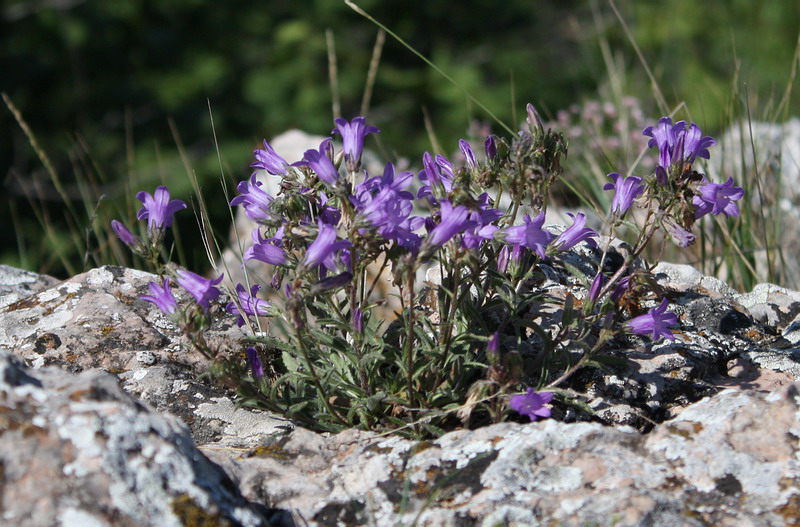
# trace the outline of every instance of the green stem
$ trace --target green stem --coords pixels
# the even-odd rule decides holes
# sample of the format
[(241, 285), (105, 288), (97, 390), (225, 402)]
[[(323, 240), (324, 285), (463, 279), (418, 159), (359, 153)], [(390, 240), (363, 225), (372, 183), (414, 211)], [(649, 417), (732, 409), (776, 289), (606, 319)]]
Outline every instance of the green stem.
[(329, 414), (337, 419), (341, 424), (346, 425), (349, 423), (330, 405), (327, 394), (322, 385), (316, 372), (316, 370), (311, 360), (305, 343), (306, 341), (303, 336), (301, 331), (298, 327), (296, 330), (296, 335), (301, 354), (308, 368), (319, 396)]
[(407, 331), (406, 338), (404, 345), (407, 364), (407, 370), (406, 381), (408, 394), (409, 406), (414, 408), (416, 401), (415, 392), (413, 382), (414, 360), (414, 351), (413, 347), (414, 335), (414, 327), (415, 321), (413, 300), (414, 294), (414, 283), (415, 277), (414, 266), (409, 266), (406, 276), (405, 306), (406, 316), (406, 327)]

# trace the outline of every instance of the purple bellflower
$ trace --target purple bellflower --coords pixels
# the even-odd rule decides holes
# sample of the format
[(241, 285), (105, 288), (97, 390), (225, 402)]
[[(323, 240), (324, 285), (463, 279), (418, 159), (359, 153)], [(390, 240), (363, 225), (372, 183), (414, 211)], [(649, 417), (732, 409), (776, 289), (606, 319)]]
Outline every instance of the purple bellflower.
[(259, 284), (254, 284), (249, 293), (246, 291), (245, 286), (237, 283), (236, 290), (241, 308), (241, 312), (236, 303), (232, 302), (227, 304), (226, 309), (227, 313), (238, 315), (237, 324), (240, 327), (245, 324), (244, 315), (257, 316), (267, 316), (270, 304), (268, 301), (258, 298), (257, 295), (261, 287)]
[(139, 238), (131, 233), (122, 223), (116, 220), (112, 220), (111, 225), (113, 230), (119, 239), (129, 247), (133, 248), (137, 247), (140, 243)]
[(586, 221), (586, 216), (582, 213), (573, 214), (567, 213), (573, 220), (573, 224), (560, 234), (553, 243), (553, 249), (560, 251), (565, 251), (573, 247), (584, 240), (590, 247), (596, 247), (597, 243), (593, 238), (597, 237), (598, 233), (591, 228), (585, 227)]
[(334, 121), (337, 127), (332, 130), (332, 133), (338, 133), (342, 136), (343, 150), (348, 172), (354, 172), (359, 169), (364, 146), (364, 142), (365, 136), (371, 133), (378, 133), (381, 131), (373, 126), (365, 126), (365, 117), (356, 117), (349, 122), (343, 118), (336, 118)]
[(646, 314), (638, 316), (626, 322), (625, 327), (632, 333), (643, 335), (649, 335), (653, 340), (657, 340), (662, 337), (672, 340), (676, 339), (668, 327), (678, 323), (678, 318), (674, 313), (666, 312), (668, 305), (668, 299), (664, 298), (659, 306), (650, 309)]
[(527, 393), (515, 395), (511, 397), (509, 405), (511, 409), (520, 414), (528, 416), (532, 422), (540, 418), (546, 418), (551, 416), (551, 410), (545, 404), (550, 403), (555, 395), (551, 392), (541, 392), (537, 393), (533, 388), (528, 388)]
[(432, 229), (428, 235), (426, 243), (433, 248), (442, 246), (457, 234), (475, 225), (475, 222), (469, 218), (470, 212), (465, 206), (461, 205), (455, 207), (448, 201), (444, 200), (440, 202), (440, 208), (441, 222)]
[[(258, 260), (273, 265), (284, 265), (288, 262), (288, 258), (285, 252), (280, 246), (281, 240), (278, 236), (268, 239), (264, 239), (261, 235), (259, 230), (255, 229), (252, 234), (254, 245), (247, 249), (242, 256), (245, 261), (253, 259)], [(279, 233), (282, 234), (282, 227)]]
[(323, 265), (326, 269), (331, 270), (336, 269), (336, 263), (334, 257), (335, 253), (345, 248), (352, 246), (351, 242), (346, 240), (337, 240), (337, 232), (335, 228), (318, 221), (318, 234), (315, 240), (309, 244), (304, 258), (301, 265), (308, 268)]
[(332, 161), (330, 156), (331, 148), (331, 139), (327, 138), (321, 144), (319, 150), (310, 149), (305, 152), (303, 160), (293, 164), (293, 166), (308, 166), (320, 179), (330, 186), (334, 186), (339, 178), (339, 173)]
[(644, 190), (644, 185), (641, 183), (642, 179), (637, 176), (632, 176), (624, 177), (617, 173), (611, 173), (607, 176), (612, 179), (614, 183), (608, 183), (604, 185), (603, 190), (615, 189), (615, 194), (612, 200), (611, 209), (611, 213), (616, 213), (620, 216), (624, 215), (633, 204), (633, 200), (641, 194)]
[(329, 204), (330, 200), (327, 194), (323, 192), (319, 192), (317, 205), (318, 211), (318, 218), (328, 225), (334, 226), (338, 225), (342, 215), (341, 210), (332, 205)]
[(716, 215), (723, 213), (729, 216), (739, 216), (739, 209), (735, 202), (743, 197), (744, 193), (743, 189), (739, 187), (733, 186), (733, 178), (730, 177), (725, 183), (719, 184), (709, 182), (699, 187), (699, 195), (693, 196), (693, 203), (695, 206), (695, 217), (699, 218), (709, 213)]
[(274, 198), (271, 195), (260, 188), (263, 183), (257, 180), (256, 174), (252, 174), (249, 181), (241, 181), (236, 188), (239, 194), (231, 200), (231, 206), (243, 205), (247, 216), (252, 220), (257, 221), (270, 218), (269, 207)]
[(395, 169), (393, 163), (389, 162), (386, 165), (382, 176), (369, 178), (355, 188), (355, 192), (356, 198), (350, 198), (354, 205), (363, 200), (366, 194), (374, 195), (383, 189), (390, 188), (398, 193), (398, 197), (407, 200), (413, 200), (414, 196), (411, 192), (404, 190), (412, 183), (414, 175), (412, 172), (406, 171), (395, 174)]
[(179, 200), (170, 200), (170, 194), (166, 186), (158, 186), (153, 195), (143, 191), (139, 192), (136, 196), (143, 204), (143, 208), (138, 211), (137, 218), (141, 220), (146, 218), (148, 221), (148, 231), (172, 226), (173, 216), (177, 211), (187, 208), (186, 202)]
[(462, 246), (468, 249), (474, 249), (480, 246), (484, 241), (493, 239), (495, 233), (500, 229), (493, 223), (504, 215), (499, 209), (491, 208), (489, 202), (490, 199), (488, 193), (482, 193), (477, 200), (477, 210), (470, 211), (469, 218), (474, 222), (474, 226), (466, 230), (463, 237)]
[(376, 228), (381, 236), (386, 239), (396, 239), (397, 231), (413, 211), (413, 204), (411, 200), (401, 198), (398, 192), (388, 186), (379, 191), (375, 196), (365, 195), (363, 200), (357, 207), (360, 216)]
[(286, 175), (288, 163), (279, 155), (275, 151), (265, 139), (263, 142), (264, 149), (256, 149), (253, 153), (256, 161), (250, 165), (253, 168), (264, 170), (273, 175)]
[(541, 211), (536, 217), (532, 219), (526, 214), (523, 219), (524, 224), (515, 226), (508, 227), (500, 232), (504, 242), (512, 245), (525, 247), (534, 251), (543, 259), (546, 257), (546, 249), (555, 236), (542, 228), (545, 220), (545, 212)]
[(246, 350), (246, 355), (247, 361), (253, 373), (253, 375), (257, 380), (262, 378), (264, 375), (264, 368), (259, 356), (258, 351), (252, 347), (248, 347)]
[[(701, 130), (695, 123), (691, 123), (687, 129), (685, 121), (679, 121), (673, 125), (671, 117), (662, 117), (656, 126), (650, 126), (644, 129), (643, 134), (652, 138), (647, 142), (649, 147), (657, 147), (659, 151), (659, 161), (658, 166), (669, 172), (671, 167), (677, 167), (678, 172), (683, 172), (685, 164), (691, 165), (697, 157), (709, 159), (709, 148), (717, 143), (711, 136), (702, 136)], [(658, 180), (661, 184), (661, 176)]]
[(696, 236), (692, 233), (680, 225), (670, 217), (666, 217), (662, 219), (662, 224), (670, 237), (677, 244), (682, 247), (687, 247), (694, 244), (696, 240)]
[(605, 282), (605, 277), (603, 273), (599, 271), (594, 278), (591, 284), (588, 292), (588, 296), (589, 300), (593, 303), (599, 299), (600, 293)]
[(364, 320), (363, 311), (358, 307), (356, 307), (353, 312), (352, 319), (352, 323), (354, 331), (359, 334), (363, 333), (364, 329)]
[(497, 156), (497, 152), (496, 141), (493, 135), (488, 135), (485, 140), (484, 145), (485, 152), (488, 160), (492, 160)]
[(219, 289), (215, 287), (222, 281), (224, 275), (220, 275), (217, 279), (213, 280), (207, 279), (191, 271), (181, 269), (177, 271), (179, 285), (180, 285), (195, 298), (196, 301), (206, 312), (209, 307), (209, 302), (219, 297), (220, 293)]
[(476, 170), (478, 166), (474, 153), (469, 143), (465, 139), (460, 139), (458, 143), (461, 151), (465, 158), (466, 166), (469, 170)]
[(417, 193), (417, 200), (427, 196), (433, 204), (437, 203), (436, 196), (446, 196), (452, 189), (453, 185), (454, 173), (452, 163), (443, 156), (437, 154), (435, 159), (430, 153), (426, 152), (423, 155), (423, 163), (424, 169), (419, 173), (418, 177), (424, 184), (419, 189)]
[(140, 299), (153, 303), (163, 312), (168, 315), (171, 315), (176, 312), (178, 306), (177, 302), (170, 289), (170, 282), (169, 278), (164, 278), (162, 286), (154, 282), (150, 282), (148, 285), (152, 295), (142, 295)]

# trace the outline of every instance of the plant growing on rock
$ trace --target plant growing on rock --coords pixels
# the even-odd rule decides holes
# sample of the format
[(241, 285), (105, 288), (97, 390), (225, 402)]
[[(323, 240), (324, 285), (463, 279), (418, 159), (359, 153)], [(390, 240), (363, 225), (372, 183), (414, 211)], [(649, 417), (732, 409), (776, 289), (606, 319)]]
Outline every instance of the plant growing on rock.
[[(714, 139), (702, 136), (697, 125), (665, 118), (643, 131), (660, 155), (654, 172), (642, 176), (611, 174), (606, 189), (615, 191), (603, 238), (588, 226), (584, 213), (571, 214), (573, 224), (555, 234), (545, 227), (549, 191), (560, 175), (567, 146), (562, 136), (546, 129), (530, 104), (526, 128), (509, 140), (489, 135), (477, 153), (467, 141), (458, 142), (465, 164), (458, 166), (442, 155), (424, 154), (421, 172), (398, 171), (388, 162), (381, 175), (369, 174), (361, 164), (366, 136), (380, 132), (360, 118), (335, 120), (341, 149), (329, 138), (291, 164), (267, 144), (255, 152), (254, 175), (239, 184), (232, 206), (241, 206), (258, 225), (242, 258), (267, 263), (272, 272), (260, 283), (236, 284), (226, 310), (253, 333), (243, 345), (245, 360), (217, 357), (212, 371), (237, 384), (246, 401), (286, 415), (309, 427), (334, 431), (349, 427), (396, 430), (419, 436), (438, 435), (455, 426), (501, 421), (511, 414), (548, 418), (554, 394), (563, 403), (575, 402), (568, 392), (558, 388), (580, 367), (596, 364), (610, 339), (626, 334), (674, 338), (670, 328), (678, 324), (638, 256), (660, 229), (682, 246), (693, 243), (692, 224), (706, 214), (736, 215), (742, 192), (730, 182), (712, 183), (692, 168), (697, 157), (707, 158)], [(151, 284), (151, 295), (144, 296), (179, 323), (199, 351), (214, 356), (202, 338), (209, 301), (216, 299), (221, 276), (212, 281), (162, 262), (160, 230), (181, 207), (160, 187), (154, 196), (139, 194), (145, 206), (138, 216), (155, 225), (142, 242), (117, 222), (114, 229), (127, 246), (148, 256), (164, 281)], [(632, 208), (644, 211), (636, 240), (622, 254), (611, 242), (619, 226), (628, 221)], [(170, 275), (196, 300), (181, 310), (170, 292)], [(266, 193), (258, 172), (281, 180), (278, 195)], [(376, 294), (380, 280), (392, 281), (393, 300)], [(269, 334), (261, 329), (266, 316), (280, 331)]]

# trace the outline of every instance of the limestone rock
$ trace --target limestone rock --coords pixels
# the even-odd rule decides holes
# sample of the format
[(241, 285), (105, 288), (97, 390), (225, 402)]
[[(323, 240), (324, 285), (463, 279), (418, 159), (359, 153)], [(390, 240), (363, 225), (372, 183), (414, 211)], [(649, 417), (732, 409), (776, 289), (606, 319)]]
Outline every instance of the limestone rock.
[(0, 308), (4, 307), (21, 299), (21, 298), (56, 285), (60, 280), (46, 275), (42, 275), (5, 265), (0, 265)]
[(112, 376), (99, 372), (86, 372), (77, 376), (57, 368), (28, 369), (6, 351), (0, 351), (0, 504), (0, 523), (22, 527), (51, 525), (80, 526), (132, 525), (160, 527), (190, 525), (265, 526), (269, 523), (258, 508), (244, 500), (231, 480), (195, 447), (187, 429), (175, 418), (155, 414), (125, 393)]
[(505, 423), (470, 431), (456, 431), (427, 443), (350, 430), (328, 438), (303, 430), (277, 437), (264, 446), (236, 456), (220, 451), (208, 453), (241, 482), (243, 493), (251, 499), (268, 499), (273, 506), (293, 512), (293, 524), (286, 520), (279, 525), (500, 525), (517, 526), (544, 525), (790, 525), (796, 518), (798, 502), (800, 407), (797, 384), (778, 393), (768, 394), (730, 389), (688, 407), (679, 417), (657, 427), (650, 435), (642, 435), (630, 428), (612, 428), (593, 423), (564, 423), (553, 420), (527, 424)]
[[(284, 422), (253, 410), (239, 409), (233, 412), (233, 394), (220, 387), (198, 379), (208, 361), (189, 350), (179, 330), (151, 303), (140, 300), (139, 296), (149, 293), (147, 284), (158, 279), (154, 275), (136, 270), (107, 266), (83, 273), (61, 283), (23, 271), (8, 271), (7, 276), (23, 276), (27, 283), (41, 284), (0, 309), (0, 347), (10, 350), (35, 369), (51, 364), (75, 372), (96, 368), (120, 375), (124, 389), (159, 410), (179, 416), (190, 428), (195, 439), (199, 442), (241, 446), (259, 441), (261, 431), (268, 435)], [(210, 343), (224, 350), (235, 350), (244, 332), (235, 325), (235, 317), (225, 315), (222, 301), (211, 304), (217, 320), (208, 335)], [(234, 423), (260, 421), (261, 426), (245, 431)]]

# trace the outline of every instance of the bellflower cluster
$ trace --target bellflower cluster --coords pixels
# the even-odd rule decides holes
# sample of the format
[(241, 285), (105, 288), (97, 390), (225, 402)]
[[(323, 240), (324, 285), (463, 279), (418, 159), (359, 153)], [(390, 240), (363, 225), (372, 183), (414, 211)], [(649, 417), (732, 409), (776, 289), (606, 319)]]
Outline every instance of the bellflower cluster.
[[(278, 317), (282, 336), (255, 334), (240, 347), (238, 369), (222, 367), (252, 400), (319, 430), (337, 431), (350, 426), (397, 428), (417, 437), (437, 435), (457, 417), (467, 427), (470, 421), (499, 422), (512, 411), (534, 420), (550, 417), (553, 391), (622, 332), (672, 340), (678, 316), (669, 312), (666, 298), (639, 317), (641, 301), (652, 298), (652, 281), (636, 260), (659, 228), (684, 246), (693, 243), (692, 222), (707, 214), (739, 215), (736, 202), (744, 196), (732, 179), (717, 185), (691, 169), (696, 158), (707, 158), (715, 141), (695, 126), (665, 118), (643, 131), (660, 153), (655, 172), (647, 176), (611, 174), (604, 190), (614, 190), (607, 224), (610, 236), (624, 226), (644, 223), (636, 242), (624, 255), (602, 240), (584, 213), (569, 214), (573, 222), (557, 235), (544, 228), (549, 187), (559, 175), (566, 146), (561, 135), (545, 130), (535, 108), (528, 106), (527, 127), (508, 141), (484, 132), (458, 142), (455, 163), (443, 155), (423, 154), (420, 171), (398, 171), (388, 162), (378, 174), (362, 160), (366, 136), (380, 132), (361, 117), (335, 120), (334, 136), (304, 154), (301, 160), (289, 163), (265, 141), (251, 166), (257, 171), (237, 186), (238, 195), (230, 201), (258, 224), (242, 257), (250, 269), (256, 261), (271, 266), (265, 280), (255, 272), (249, 288), (237, 283), (224, 309), (243, 327), (253, 317)], [(166, 266), (169, 277), (149, 285), (150, 294), (142, 296), (178, 322), (198, 350), (226, 365), (202, 340), (212, 302), (220, 297), (221, 275), (211, 280), (190, 271)], [(139, 193), (149, 231), (160, 232), (185, 205), (160, 186), (153, 195)], [(574, 275), (587, 291), (552, 295), (543, 284), (554, 272)], [(121, 241), (134, 249), (147, 245), (116, 220), (111, 226)], [(277, 199), (264, 190), (258, 171), (283, 179)], [(171, 290), (172, 277), (195, 301), (183, 309)], [(592, 253), (599, 261), (576, 267), (572, 258)], [(541, 313), (559, 312), (546, 326)], [(622, 221), (635, 206), (644, 212)], [(551, 371), (553, 364), (568, 364), (559, 371)]]
[(650, 126), (644, 129), (643, 135), (651, 138), (648, 143), (648, 147), (657, 147), (659, 151), (658, 169), (656, 173), (659, 184), (665, 185), (667, 176), (678, 176), (691, 167), (697, 157), (709, 159), (710, 155), (708, 149), (717, 143), (711, 136), (703, 136), (699, 128), (694, 122), (687, 128), (686, 121), (679, 121), (673, 125), (671, 117), (662, 117), (656, 126)]

